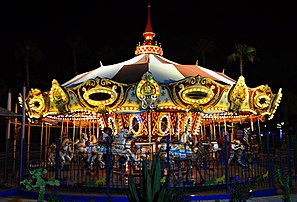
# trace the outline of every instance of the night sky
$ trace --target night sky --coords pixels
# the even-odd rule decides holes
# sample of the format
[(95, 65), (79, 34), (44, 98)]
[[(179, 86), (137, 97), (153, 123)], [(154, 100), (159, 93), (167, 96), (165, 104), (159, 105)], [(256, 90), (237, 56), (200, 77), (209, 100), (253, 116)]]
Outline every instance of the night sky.
[[(1, 29), (0, 33), (1, 69), (1, 106), (5, 107), (7, 101), (6, 97), (9, 87), (16, 95), (20, 93), (25, 79), (25, 70), (23, 61), (15, 56), (15, 52), (19, 50), (18, 43), (29, 40), (36, 44), (42, 54), (39, 60), (30, 64), (30, 87), (39, 88), (44, 91), (50, 90), (52, 80), (57, 79), (60, 85), (75, 76), (73, 68), (72, 51), (68, 42), (71, 37), (79, 37), (83, 45), (77, 56), (78, 62), (77, 71), (80, 73), (94, 69), (100, 66), (100, 61), (105, 65), (110, 65), (133, 58), (136, 44), (143, 41), (142, 34), (145, 30), (147, 18), (147, 0), (108, 1), (69, 1), (69, 3), (48, 1), (39, 1), (34, 4), (23, 1), (6, 1), (1, 3), (0, 18)], [(296, 14), (293, 3), (275, 2), (270, 1), (264, 5), (250, 1), (240, 1), (229, 3), (225, 1), (216, 2), (180, 1), (163, 1), (151, 0), (151, 20), (153, 30), (156, 34), (155, 40), (161, 43), (165, 58), (183, 64), (195, 64), (198, 59), (201, 66), (201, 57), (194, 48), (199, 39), (206, 39), (216, 43), (216, 48), (213, 52), (206, 55), (206, 67), (213, 70), (221, 71), (225, 68), (225, 74), (237, 80), (239, 73), (239, 65), (235, 63), (227, 63), (226, 58), (235, 51), (234, 44), (243, 43), (256, 48), (257, 54), (254, 64), (248, 63), (243, 66), (243, 74), (249, 87), (255, 87), (262, 84), (268, 84), (275, 94), (280, 87), (285, 92), (295, 93), (295, 87), (297, 83), (296, 53), (297, 51)]]

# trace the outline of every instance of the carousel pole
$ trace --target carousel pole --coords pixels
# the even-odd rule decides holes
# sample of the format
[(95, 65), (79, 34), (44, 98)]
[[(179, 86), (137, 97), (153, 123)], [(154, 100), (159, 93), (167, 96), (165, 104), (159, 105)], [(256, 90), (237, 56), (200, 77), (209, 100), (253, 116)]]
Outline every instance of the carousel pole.
[[(14, 155), (13, 158), (14, 156), (13, 161), (14, 159), (13, 164), (13, 172), (15, 172), (16, 160), (16, 149), (17, 141), (17, 137), (18, 136), (14, 137), (13, 145), (13, 149), (14, 153), (13, 153)], [(17, 122), (18, 122), (17, 118), (15, 118), (14, 129), (15, 134), (17, 134), (17, 130), (18, 130), (17, 126)], [(18, 110), (18, 106), (16, 103), (15, 105), (15, 112), (16, 114)]]
[(231, 121), (232, 128), (231, 139), (231, 143), (234, 139), (234, 124), (232, 118)]
[(219, 137), (221, 136), (221, 132), (220, 119), (217, 120), (219, 120), (218, 123)]
[(258, 132), (259, 138), (260, 150), (262, 154), (262, 146), (261, 133), (260, 125), (260, 121), (261, 120), (257, 119), (258, 125)]
[(92, 127), (92, 134), (95, 135), (95, 120), (93, 120)]
[(30, 159), (30, 141), (31, 137), (30, 130), (31, 132), (30, 128), (31, 130), (30, 126), (31, 128), (30, 122), (28, 122), (28, 126), (27, 131), (28, 135), (27, 140), (27, 163), (29, 163)]
[(60, 140), (60, 144), (62, 142), (63, 134), (63, 120), (62, 118), (61, 129)]
[(213, 140), (216, 140), (216, 126), (215, 119), (213, 116)]
[(169, 136), (170, 138), (169, 139), (171, 142), (171, 137), (173, 126), (172, 128), (172, 124), (170, 124), (171, 123), (171, 119), (170, 112), (168, 118), (169, 116)]
[(24, 178), (23, 171), (23, 164), (24, 166), (23, 159), (24, 142), (25, 134), (25, 122), (26, 118), (25, 111), (25, 104), (26, 92), (26, 88), (24, 84), (23, 91), (22, 104), (23, 102), (22, 107), (22, 130), (21, 137), (20, 158), (20, 180), (21, 182)]
[[(75, 120), (74, 118), (73, 125), (73, 135), (72, 142), (74, 143), (75, 141)], [(74, 148), (74, 144), (71, 144), (73, 145), (73, 150)]]
[(43, 139), (44, 131), (43, 133), (44, 124), (42, 121), (41, 128), (41, 133), (40, 148), (40, 161), (42, 161), (41, 157), (42, 158), (43, 141)]
[(226, 119), (224, 115), (224, 131), (226, 135), (227, 129)]
[[(7, 181), (8, 166), (9, 154), (10, 137), (11, 129), (11, 122), (9, 118), (8, 121), (6, 131), (6, 152), (5, 157), (6, 161), (5, 166), (5, 181)], [(10, 88), (8, 94), (7, 108), (10, 112), (11, 110), (11, 92)]]
[(47, 157), (48, 154), (47, 153), (48, 150), (47, 147), (48, 133), (48, 126), (49, 125), (45, 124), (45, 141), (44, 139), (45, 145), (45, 159), (47, 160), (48, 155)]
[[(200, 126), (200, 131), (199, 140), (203, 140), (203, 133), (204, 135), (203, 124), (202, 126), (203, 122)], [(203, 120), (202, 119), (202, 121), (203, 121)]]
[(250, 119), (251, 131), (254, 131), (254, 124), (251, 116)]
[(151, 148), (151, 110), (148, 110), (148, 131), (149, 145)]
[(69, 124), (69, 123), (68, 119), (66, 122), (66, 126), (67, 138), (68, 136)]
[(210, 140), (214, 139), (212, 138), (213, 134), (212, 120), (213, 119), (209, 119), (210, 122), (209, 122), (210, 136)]
[(47, 147), (49, 147), (51, 135), (51, 127), (49, 126), (51, 126), (49, 123), (48, 128), (48, 136), (47, 143)]
[(205, 122), (206, 120), (204, 118), (203, 127), (203, 139), (202, 137), (203, 141), (205, 136), (206, 138), (206, 129)]
[(96, 118), (97, 116), (96, 120), (97, 124), (97, 129), (96, 127), (97, 131), (97, 140), (99, 140), (99, 127), (100, 129), (99, 122), (99, 118), (97, 113)]
[(225, 159), (224, 158), (225, 162), (225, 173), (226, 179), (225, 177), (226, 181), (226, 192), (228, 192), (229, 188), (229, 178), (228, 174), (229, 176), (228, 160), (229, 156), (228, 158), (229, 142), (230, 141), (227, 135), (228, 135), (227, 132), (227, 126), (225, 114), (224, 115), (224, 139)]
[[(79, 126), (79, 133), (81, 139), (82, 129), (82, 120), (80, 115)], [(83, 131), (86, 132), (86, 131), (87, 130)]]

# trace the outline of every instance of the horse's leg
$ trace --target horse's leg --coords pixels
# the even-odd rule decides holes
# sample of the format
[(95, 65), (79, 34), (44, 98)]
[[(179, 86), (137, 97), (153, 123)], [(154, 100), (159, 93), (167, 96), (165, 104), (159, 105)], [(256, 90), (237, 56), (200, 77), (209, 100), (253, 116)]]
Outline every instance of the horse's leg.
[(105, 164), (103, 160), (102, 161), (103, 156), (103, 152), (100, 152), (96, 155), (98, 155), (97, 159), (100, 165), (100, 167), (102, 170), (105, 166)]
[(242, 161), (242, 156), (243, 152), (242, 151), (238, 151), (236, 152), (237, 158), (237, 160), (238, 164), (244, 167), (246, 167), (246, 166)]
[(68, 153), (65, 157), (66, 157), (67, 163), (68, 164), (70, 164), (71, 160), (71, 158)]
[(65, 163), (65, 159), (64, 154), (61, 150), (59, 153), (59, 154), (61, 161), (61, 167), (62, 169)]
[(233, 150), (230, 151), (230, 156), (228, 160), (228, 166), (230, 164), (235, 155), (235, 151)]
[(198, 187), (199, 186), (202, 186), (206, 181), (203, 177), (201, 171), (200, 170), (200, 166), (197, 166), (196, 169), (197, 173), (198, 173), (200, 178), (200, 182), (197, 182)]
[(127, 151), (130, 156), (130, 158), (128, 159), (135, 161), (135, 162), (139, 161), (139, 160), (134, 153), (132, 153), (130, 149), (125, 150)]

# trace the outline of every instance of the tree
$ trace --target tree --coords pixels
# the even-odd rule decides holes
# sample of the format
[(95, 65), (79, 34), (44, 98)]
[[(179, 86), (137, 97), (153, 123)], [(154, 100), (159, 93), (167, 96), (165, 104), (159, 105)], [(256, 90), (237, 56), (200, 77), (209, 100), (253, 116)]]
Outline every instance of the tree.
[(102, 47), (100, 51), (98, 51), (95, 53), (96, 57), (100, 59), (101, 62), (103, 59), (104, 63), (107, 62), (112, 62), (114, 60), (115, 56), (115, 50), (111, 47)]
[(205, 39), (201, 39), (198, 41), (196, 41), (196, 46), (195, 46), (192, 48), (196, 51), (198, 51), (198, 53), (202, 55), (202, 61), (204, 67), (206, 63), (206, 54), (212, 53), (215, 49), (216, 47), (216, 43), (212, 41)]
[(78, 74), (77, 67), (77, 54), (88, 50), (88, 48), (86, 44), (82, 38), (78, 36), (72, 36), (68, 38), (68, 43), (72, 50), (73, 62), (73, 66), (74, 74), (76, 75)]
[(228, 56), (227, 61), (228, 62), (235, 62), (239, 60), (240, 68), (240, 74), (243, 75), (243, 63), (245, 62), (249, 62), (253, 63), (256, 53), (256, 49), (253, 47), (249, 46), (245, 44), (235, 44), (236, 52)]
[(29, 67), (31, 63), (38, 62), (42, 61), (44, 58), (44, 56), (38, 45), (29, 40), (26, 40), (22, 43), (18, 43), (18, 47), (20, 48), (15, 51), (15, 55), (17, 59), (23, 59), (24, 61), (25, 68), (26, 72), (26, 84), (28, 89), (30, 89), (30, 76)]

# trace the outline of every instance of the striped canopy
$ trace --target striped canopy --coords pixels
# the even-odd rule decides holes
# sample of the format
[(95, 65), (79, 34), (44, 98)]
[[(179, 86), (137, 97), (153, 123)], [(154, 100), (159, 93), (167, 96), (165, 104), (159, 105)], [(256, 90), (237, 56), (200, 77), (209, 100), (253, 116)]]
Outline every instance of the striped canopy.
[(61, 85), (67, 88), (71, 88), (85, 82), (90, 79), (93, 79), (97, 77), (103, 78), (107, 78), (120, 83), (124, 83), (128, 84), (140, 82), (143, 74), (148, 71), (151, 72), (155, 80), (159, 83), (169, 83), (178, 81), (190, 76), (194, 76), (201, 75), (199, 76), (210, 78), (221, 83), (231, 85), (236, 81), (229, 77), (222, 72), (217, 72), (200, 66), (194, 65), (184, 65), (171, 61), (167, 59), (162, 56), (155, 54), (142, 54), (138, 55), (131, 59), (123, 62), (111, 65), (103, 66), (88, 72), (83, 73), (66, 82)]

